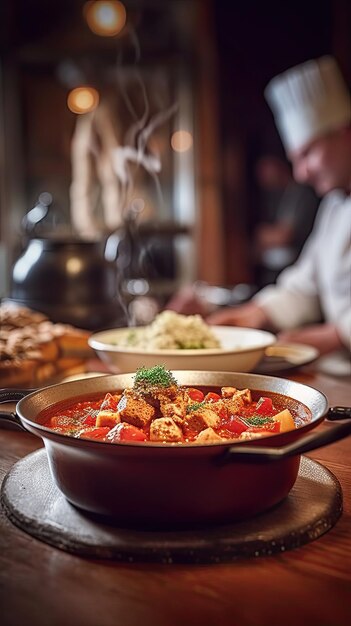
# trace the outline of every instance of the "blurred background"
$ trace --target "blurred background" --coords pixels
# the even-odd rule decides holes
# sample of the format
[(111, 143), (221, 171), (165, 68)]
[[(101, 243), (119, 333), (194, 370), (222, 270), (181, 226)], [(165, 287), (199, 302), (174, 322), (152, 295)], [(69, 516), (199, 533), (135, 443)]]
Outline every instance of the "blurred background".
[[(60, 0), (1, 0), (0, 29), (0, 297), (26, 298), (13, 287), (13, 267), (33, 237), (72, 238), (86, 242), (101, 242), (106, 260), (115, 263), (129, 297), (152, 292), (164, 303), (179, 286), (192, 281), (227, 288), (244, 285), (254, 288), (266, 282), (260, 259), (257, 229), (261, 221), (274, 220), (266, 214), (267, 193), (256, 166), (264, 157), (286, 161), (263, 91), (268, 81), (276, 74), (307, 59), (331, 53), (337, 58), (347, 81), (351, 84), (351, 3), (347, 0), (321, 0), (317, 3), (299, 0), (226, 3), (213, 0), (134, 0), (112, 1)], [(273, 184), (271, 199), (280, 197), (285, 182)], [(26, 271), (18, 270), (14, 281), (23, 282)]]

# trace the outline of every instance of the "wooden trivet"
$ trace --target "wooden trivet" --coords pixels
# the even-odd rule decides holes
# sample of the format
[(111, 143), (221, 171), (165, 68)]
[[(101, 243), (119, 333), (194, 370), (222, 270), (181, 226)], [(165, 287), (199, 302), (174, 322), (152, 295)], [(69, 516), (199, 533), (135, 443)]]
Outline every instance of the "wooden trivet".
[(121, 528), (96, 521), (70, 504), (54, 484), (48, 465), (46, 451), (42, 449), (31, 454), (17, 462), (6, 475), (1, 491), (1, 502), (6, 514), (13, 523), (27, 533), (46, 543), (71, 553), (85, 557), (107, 559), (125, 562), (198, 563), (214, 563), (235, 561), (241, 558), (267, 556), (297, 548), (318, 538), (332, 528), (342, 513), (342, 492), (339, 482), (331, 472), (320, 464), (306, 457), (302, 457), (297, 481), (286, 499), (273, 509), (247, 521), (223, 526), (181, 531), (158, 531)]

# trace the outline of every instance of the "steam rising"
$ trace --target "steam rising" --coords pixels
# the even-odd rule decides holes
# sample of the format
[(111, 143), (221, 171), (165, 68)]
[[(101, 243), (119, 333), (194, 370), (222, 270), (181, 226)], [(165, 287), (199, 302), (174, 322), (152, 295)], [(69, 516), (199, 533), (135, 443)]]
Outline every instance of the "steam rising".
[(146, 125), (148, 114), (148, 105), (145, 100), (145, 111), (139, 120), (132, 125), (127, 133), (126, 138), (130, 138), (135, 145), (129, 145), (119, 146), (112, 151), (113, 166), (116, 175), (122, 187), (122, 209), (125, 209), (129, 198), (133, 189), (134, 181), (131, 164), (143, 167), (154, 180), (159, 197), (162, 202), (162, 194), (158, 176), (161, 171), (162, 167), (161, 161), (158, 155), (147, 152), (147, 143), (150, 137), (155, 130), (164, 123), (176, 112), (178, 105), (174, 104), (165, 111), (157, 112)]
[[(81, 236), (87, 238), (96, 237), (96, 232), (111, 232), (106, 242), (105, 255), (107, 259), (117, 263), (117, 289), (121, 306), (127, 321), (131, 323), (123, 294), (129, 293), (126, 287), (127, 279), (133, 276), (132, 267), (136, 278), (144, 278), (146, 266), (150, 261), (147, 250), (141, 250), (138, 259), (134, 258), (138, 242), (138, 221), (145, 216), (147, 204), (143, 188), (138, 190), (137, 175), (140, 170), (150, 176), (154, 185), (159, 208), (165, 206), (159, 176), (162, 170), (162, 161), (154, 146), (151, 152), (149, 145), (150, 139), (154, 133), (174, 115), (178, 109), (178, 103), (165, 107), (160, 102), (156, 112), (152, 112), (145, 82), (138, 67), (140, 59), (140, 46), (135, 32), (131, 28), (128, 33), (129, 37), (129, 53), (132, 48), (133, 60), (128, 62), (128, 72), (126, 72), (121, 47), (118, 53), (116, 66), (105, 71), (105, 76), (113, 83), (119, 98), (123, 101), (129, 116), (128, 127), (124, 130), (122, 140), (117, 138), (114, 122), (117, 112), (103, 102), (94, 112), (77, 117), (76, 130), (72, 142), (72, 158), (71, 213), (74, 227)], [(102, 229), (94, 215), (94, 207), (97, 197), (94, 185), (94, 175), (100, 184), (104, 224)], [(155, 98), (155, 92), (162, 96), (165, 91), (161, 82), (153, 94), (153, 103)], [(129, 89), (131, 77), (133, 82), (133, 94)]]
[[(118, 231), (110, 236), (106, 248), (106, 256), (113, 254), (113, 249), (117, 250), (119, 300), (127, 319), (128, 325), (134, 325), (133, 313), (134, 307), (127, 307), (123, 297), (123, 289), (128, 269), (133, 261), (131, 246), (131, 240), (139, 241), (137, 219), (142, 212), (145, 204), (142, 199), (131, 199), (135, 188), (134, 180), (138, 168), (143, 168), (154, 182), (160, 207), (163, 203), (163, 195), (159, 179), (159, 175), (162, 169), (162, 163), (159, 155), (150, 151), (148, 147), (148, 142), (153, 133), (163, 124), (167, 122), (178, 110), (178, 104), (174, 103), (165, 110), (160, 110), (151, 116), (148, 94), (140, 72), (135, 65), (134, 69), (136, 82), (140, 89), (140, 100), (142, 104), (142, 113), (138, 115), (136, 108), (121, 80), (119, 69), (117, 66), (116, 78), (120, 88), (120, 94), (133, 121), (124, 136), (124, 145), (119, 145), (112, 150), (112, 165), (121, 189), (120, 204), (120, 209), (124, 217), (124, 223), (129, 235), (129, 244), (121, 241)], [(139, 41), (133, 31), (131, 36), (135, 54), (135, 63), (139, 63), (140, 57)], [(137, 262), (142, 279), (143, 261), (147, 263), (148, 255), (147, 250), (140, 250), (140, 257)], [(148, 289), (143, 286), (143, 294), (147, 293)], [(135, 281), (128, 281), (134, 284)]]

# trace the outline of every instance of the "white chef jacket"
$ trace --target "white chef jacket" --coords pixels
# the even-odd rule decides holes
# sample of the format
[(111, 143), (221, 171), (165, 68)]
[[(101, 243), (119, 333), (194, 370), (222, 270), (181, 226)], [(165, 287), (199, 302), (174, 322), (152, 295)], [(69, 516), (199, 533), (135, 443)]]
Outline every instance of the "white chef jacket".
[(265, 311), (270, 319), (279, 330), (291, 329), (307, 324), (323, 321), (334, 324), (347, 352), (349, 359), (351, 347), (351, 197), (336, 190), (325, 196), (320, 205), (313, 230), (296, 262), (280, 274), (275, 285), (270, 285), (261, 290), (254, 298)]

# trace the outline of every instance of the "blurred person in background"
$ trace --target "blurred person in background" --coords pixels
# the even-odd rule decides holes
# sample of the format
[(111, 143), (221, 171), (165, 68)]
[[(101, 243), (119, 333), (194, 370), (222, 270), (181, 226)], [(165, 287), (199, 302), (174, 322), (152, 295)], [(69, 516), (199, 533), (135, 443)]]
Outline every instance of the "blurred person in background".
[(292, 164), (294, 178), (299, 183), (311, 185), (322, 199), (313, 229), (297, 261), (280, 274), (275, 285), (269, 285), (262, 289), (248, 302), (239, 306), (216, 311), (207, 318), (208, 323), (272, 329), (279, 332), (279, 340), (308, 344), (316, 347), (322, 355), (329, 355), (320, 361), (321, 368), (332, 373), (344, 375), (351, 374), (351, 196), (351, 108), (350, 93), (334, 58), (329, 55), (316, 60), (311, 60), (288, 70), (272, 79), (265, 90), (265, 96), (272, 110), (288, 158)]
[(255, 274), (255, 283), (260, 288), (268, 284), (275, 282), (280, 272), (296, 260), (312, 228), (320, 200), (311, 186), (299, 183), (294, 180), (289, 163), (285, 160), (273, 154), (265, 154), (259, 158), (255, 166), (255, 178), (258, 187), (259, 209), (259, 222), (255, 228), (253, 242), (253, 262)]

